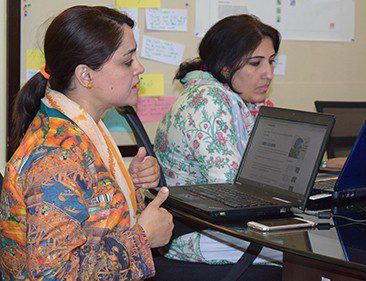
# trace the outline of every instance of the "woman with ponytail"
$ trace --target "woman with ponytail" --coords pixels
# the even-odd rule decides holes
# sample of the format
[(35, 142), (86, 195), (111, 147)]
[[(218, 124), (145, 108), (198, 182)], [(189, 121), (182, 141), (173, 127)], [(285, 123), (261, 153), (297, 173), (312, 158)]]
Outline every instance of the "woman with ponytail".
[[(20, 142), (29, 126), (31, 122), (37, 113), (39, 109), (39, 105), (41, 100), (44, 96), (46, 90), (47, 84), (47, 79), (48, 75), (43, 67), (41, 71), (34, 75), (22, 88), (17, 95), (14, 104), (14, 109), (11, 120), (12, 124), (10, 142), (10, 146), (12, 153), (19, 146)], [(43, 72), (46, 76), (46, 77), (42, 74)]]
[(114, 10), (104, 7), (75, 6), (64, 11), (53, 20), (46, 32), (44, 43), (45, 66), (22, 87), (16, 98), (13, 116), (12, 147), (16, 149), (6, 168), (0, 203), (0, 268), (4, 280), (138, 280), (153, 276), (155, 271), (150, 248), (164, 246), (170, 239), (173, 227), (172, 216), (160, 206), (169, 193), (166, 187), (162, 188), (154, 200), (145, 208), (139, 189), (156, 187), (159, 181), (159, 167), (155, 158), (148, 157), (144, 148), (140, 149), (127, 170), (117, 147), (101, 118), (107, 109), (117, 106), (136, 105), (138, 92), (139, 76), (144, 70), (136, 55), (136, 44), (132, 30), (134, 23), (129, 17)]

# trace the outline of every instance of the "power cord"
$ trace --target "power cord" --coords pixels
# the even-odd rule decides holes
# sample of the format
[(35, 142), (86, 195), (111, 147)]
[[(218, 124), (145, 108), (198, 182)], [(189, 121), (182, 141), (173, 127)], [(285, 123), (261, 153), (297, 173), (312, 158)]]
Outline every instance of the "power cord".
[[(354, 219), (346, 216), (333, 214), (332, 212), (328, 211), (313, 211), (307, 210), (307, 211), (296, 208), (292, 207), (294, 208), (289, 209), (295, 214), (303, 214), (316, 217), (320, 219), (324, 219), (339, 218), (350, 221), (354, 223), (366, 223), (366, 219)], [(317, 223), (315, 227), (319, 230), (328, 230), (333, 227), (334, 227), (334, 225), (329, 223)]]
[(329, 211), (313, 211), (307, 210), (307, 211), (297, 208), (293, 207), (289, 209), (295, 214), (303, 214), (311, 216), (314, 216), (320, 219), (328, 219), (332, 218), (333, 214)]
[[(308, 211), (302, 210), (298, 208), (293, 207), (289, 209), (295, 214), (304, 214), (317, 217), (321, 219), (329, 219), (332, 217), (332, 213), (327, 211), (320, 211), (322, 212), (316, 211)], [(329, 223), (315, 223), (317, 224), (313, 227), (319, 230), (328, 230), (334, 227), (334, 225)]]
[(361, 223), (365, 223), (366, 221), (366, 219), (361, 219), (363, 220), (357, 219), (353, 219), (345, 216), (339, 215), (332, 215), (332, 217), (346, 219), (344, 220), (348, 220), (352, 222)]
[(361, 223), (365, 223), (366, 221), (366, 219), (361, 219), (363, 220), (358, 219), (355, 219), (345, 216), (333, 214), (332, 212), (328, 211), (307, 211), (292, 207), (292, 208), (289, 209), (295, 214), (305, 214), (310, 216), (314, 216), (320, 219), (321, 219), (340, 218), (354, 222)]

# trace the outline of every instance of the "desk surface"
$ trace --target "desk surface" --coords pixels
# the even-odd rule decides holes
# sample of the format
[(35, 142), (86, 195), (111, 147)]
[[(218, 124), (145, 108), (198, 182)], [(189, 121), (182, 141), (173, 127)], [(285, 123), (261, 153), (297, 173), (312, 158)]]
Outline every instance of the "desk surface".
[(228, 224), (221, 224), (211, 223), (186, 213), (179, 210), (172, 209), (173, 213), (200, 225), (221, 231), (234, 236), (269, 247), (308, 258), (352, 269), (366, 271), (366, 223), (359, 223), (346, 220), (337, 216), (346, 216), (356, 220), (366, 219), (366, 200), (362, 200), (346, 204), (329, 206), (328, 204), (325, 209), (330, 208), (335, 216), (331, 219), (326, 220), (317, 218), (313, 216), (301, 215), (303, 217), (310, 220), (323, 223), (330, 223), (332, 228), (324, 230), (315, 229), (299, 230), (292, 230), (277, 232), (272, 232), (264, 233), (252, 230), (246, 227), (246, 223)]

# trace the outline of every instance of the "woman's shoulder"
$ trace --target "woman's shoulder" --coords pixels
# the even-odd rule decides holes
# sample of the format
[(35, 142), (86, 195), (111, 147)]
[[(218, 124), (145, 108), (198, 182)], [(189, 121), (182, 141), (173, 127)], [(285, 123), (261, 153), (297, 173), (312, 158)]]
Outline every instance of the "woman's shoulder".
[(79, 127), (72, 121), (68, 119), (59, 118), (55, 117), (45, 118), (39, 126), (30, 126), (30, 133), (39, 136), (39, 141), (34, 144), (33, 150), (41, 149), (46, 150), (55, 149), (69, 151), (76, 154), (80, 157), (83, 155), (92, 154), (90, 155), (96, 156), (96, 150), (92, 142), (89, 138), (80, 127)]
[(26, 161), (29, 164), (40, 158), (48, 157), (52, 151), (64, 151), (64, 154), (74, 154), (79, 158), (84, 159), (88, 155), (92, 155), (96, 158), (97, 154), (94, 146), (85, 133), (77, 126), (69, 120), (58, 118), (45, 118), (45, 116), (39, 115), (33, 120), (30, 126), (20, 145), (9, 162), (14, 163), (23, 163), (19, 165), (24, 165)]
[(191, 106), (191, 103), (199, 103), (203, 99), (205, 103), (214, 104), (219, 104), (222, 102), (227, 103), (228, 99), (229, 91), (224, 85), (213, 77), (210, 73), (201, 71), (192, 71), (186, 75), (185, 80), (184, 89), (179, 97), (181, 103), (189, 103)]
[(102, 165), (101, 158), (93, 142), (81, 128), (71, 121), (64, 119), (58, 119), (56, 118), (50, 122), (50, 129), (46, 139), (45, 146), (51, 146), (60, 148), (61, 150), (70, 151), (83, 163), (86, 162), (94, 162), (99, 165)]
[(197, 70), (187, 73), (186, 75), (181, 81), (184, 88), (186, 89), (192, 87), (205, 89), (206, 88), (210, 88), (208, 89), (215, 88), (221, 89), (223, 88), (223, 84), (213, 77), (211, 73), (203, 71)]

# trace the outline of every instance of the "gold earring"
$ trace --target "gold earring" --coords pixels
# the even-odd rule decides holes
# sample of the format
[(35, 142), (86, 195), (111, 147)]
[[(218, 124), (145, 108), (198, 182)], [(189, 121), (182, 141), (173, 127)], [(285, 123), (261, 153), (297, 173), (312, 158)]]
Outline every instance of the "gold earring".
[(85, 86), (87, 89), (91, 89), (92, 87), (92, 82), (88, 82)]

